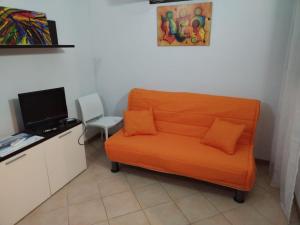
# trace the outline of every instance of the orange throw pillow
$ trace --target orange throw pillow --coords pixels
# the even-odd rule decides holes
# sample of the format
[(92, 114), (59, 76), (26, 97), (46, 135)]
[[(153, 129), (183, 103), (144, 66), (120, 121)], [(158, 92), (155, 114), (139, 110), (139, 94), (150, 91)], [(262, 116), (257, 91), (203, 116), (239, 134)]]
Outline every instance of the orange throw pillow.
[(154, 122), (153, 114), (152, 110), (147, 110), (149, 111), (128, 111), (124, 112), (124, 134), (125, 136), (144, 135), (152, 135), (157, 133), (156, 128)]
[(202, 143), (214, 147), (218, 148), (229, 154), (233, 154), (235, 153), (236, 145), (237, 142), (241, 136), (245, 128), (245, 125), (241, 124), (236, 124), (222, 120), (217, 118), (206, 134), (202, 140)]

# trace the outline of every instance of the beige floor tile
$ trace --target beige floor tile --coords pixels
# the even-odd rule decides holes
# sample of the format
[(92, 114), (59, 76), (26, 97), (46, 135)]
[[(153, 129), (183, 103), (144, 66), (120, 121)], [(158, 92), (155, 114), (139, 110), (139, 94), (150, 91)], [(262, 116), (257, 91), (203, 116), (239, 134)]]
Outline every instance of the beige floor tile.
[(97, 157), (91, 165), (90, 165), (88, 169), (95, 175), (97, 175), (97, 173), (101, 173), (102, 170), (104, 170), (108, 171), (110, 168), (110, 162), (105, 160), (102, 158)]
[(242, 205), (238, 203), (233, 200), (234, 192), (235, 191), (225, 189), (221, 187), (210, 187), (210, 189), (204, 192), (201, 192), (204, 196), (206, 198), (219, 210), (217, 211), (223, 212), (236, 208), (241, 206)]
[(105, 222), (100, 222), (92, 225), (109, 225), (109, 224), (106, 220)]
[(71, 186), (75, 184), (80, 184), (90, 182), (94, 180), (95, 178), (94, 179), (94, 174), (89, 169), (89, 168), (80, 174), (67, 185), (67, 186)]
[(68, 225), (68, 212), (67, 208), (61, 208), (45, 213), (40, 213), (38, 212), (30, 214), (17, 224), (18, 225), (63, 225)]
[(265, 198), (252, 203), (252, 204), (260, 214), (261, 214), (273, 224), (276, 225), (287, 225), (288, 223), (278, 201), (277, 201), (271, 196), (267, 197), (269, 198)]
[(199, 193), (199, 191), (197, 188), (197, 181), (189, 180), (184, 179), (180, 177), (172, 177), (174, 178), (163, 180), (161, 180), (161, 183), (172, 199), (176, 200), (187, 196)]
[(271, 196), (271, 193), (268, 192), (263, 188), (257, 185), (251, 191), (247, 193), (246, 198), (245, 204), (250, 204), (252, 205), (257, 203), (255, 202), (261, 201), (267, 199)]
[(102, 203), (99, 198), (98, 200), (94, 200), (74, 205), (69, 206), (69, 224), (72, 225), (92, 225), (98, 222), (105, 221), (107, 220), (105, 209)]
[(224, 215), (229, 221), (233, 225), (272, 225), (267, 220), (252, 207), (250, 206), (243, 205), (243, 206), (224, 213)]
[(103, 202), (107, 211), (107, 214), (109, 218), (111, 218), (124, 215), (128, 213), (134, 212), (139, 210), (140, 206), (133, 193), (131, 192), (123, 192), (125, 193), (116, 194), (103, 198)]
[(93, 164), (94, 164), (106, 169), (110, 169), (111, 167), (111, 161), (108, 159), (104, 150), (103, 150), (99, 152), (100, 154), (94, 156), (93, 154), (94, 159), (92, 163)]
[(136, 189), (135, 192), (136, 197), (140, 203), (142, 207), (143, 208), (147, 208), (160, 204), (168, 202), (172, 201), (171, 200), (167, 193), (162, 186), (158, 183), (156, 184), (148, 185), (141, 188)]
[(271, 179), (270, 175), (258, 175), (256, 178), (256, 185), (257, 185), (263, 188), (268, 192), (271, 193), (275, 196), (279, 194), (279, 189), (271, 186)]
[(39, 212), (40, 213), (44, 213), (49, 212), (56, 209), (63, 208), (67, 207), (67, 190), (64, 188), (56, 193), (46, 201), (40, 206), (35, 210)]
[(71, 184), (68, 188), (68, 200), (69, 204), (76, 204), (92, 200), (97, 199), (100, 195), (97, 183), (93, 181), (88, 181), (84, 183), (75, 183)]
[(145, 212), (151, 224), (152, 225), (185, 225), (189, 224), (188, 220), (185, 217), (175, 204), (171, 202), (172, 203), (168, 203), (160, 205), (150, 208), (146, 209)]
[(114, 176), (115, 174), (111, 172), (110, 167), (109, 167), (101, 162), (101, 163), (94, 164), (91, 166), (91, 170), (93, 171), (95, 178), (95, 179), (97, 182), (101, 182), (103, 179)]
[(130, 169), (129, 172), (127, 168), (126, 172), (126, 176), (128, 181), (130, 185), (133, 189), (139, 188), (145, 186), (156, 183), (158, 182), (154, 174), (150, 173), (152, 172), (150, 171), (139, 170), (138, 168), (134, 169)]
[(118, 217), (114, 218), (110, 220), (110, 225), (149, 225), (149, 223), (147, 219), (142, 211), (138, 211), (140, 212), (133, 213)]
[[(44, 203), (32, 213), (25, 217), (18, 225), (68, 225), (68, 198), (70, 203), (69, 207), (70, 225), (76, 224), (81, 225), (148, 225), (150, 220), (152, 225), (184, 225), (189, 224), (188, 217), (193, 221), (198, 220), (192, 225), (286, 225), (285, 219), (279, 205), (279, 193), (278, 189), (271, 187), (267, 163), (257, 162), (257, 180), (255, 188), (247, 195), (245, 204), (237, 205), (232, 199), (233, 193), (206, 183), (171, 175), (154, 172), (124, 165), (120, 173), (114, 175), (110, 170), (110, 163), (103, 148), (103, 144), (98, 138), (86, 145), (87, 158), (89, 167), (68, 185)], [(203, 219), (197, 220), (209, 214), (212, 205), (225, 215), (219, 214)], [(108, 223), (104, 207), (100, 197), (100, 192), (104, 198), (110, 219), (110, 224)], [(299, 216), (294, 214), (291, 225), (299, 225)], [(172, 202), (168, 196), (172, 197), (181, 208)], [(134, 190), (135, 194), (128, 192), (129, 186)], [(145, 214), (140, 210), (140, 205), (145, 209)], [(207, 203), (206, 199), (211, 205), (205, 206)], [(202, 194), (205, 200), (201, 199)]]
[(210, 218), (202, 220), (198, 222), (191, 224), (194, 225), (231, 225), (225, 217), (221, 214), (214, 216)]
[(192, 195), (175, 201), (178, 206), (189, 220), (192, 223), (205, 218), (211, 217), (218, 214), (219, 213), (215, 207), (205, 198), (202, 195), (198, 194), (196, 195)]
[(99, 183), (99, 187), (101, 196), (105, 197), (110, 195), (123, 192), (130, 191), (130, 187), (124, 175), (120, 173), (111, 177), (106, 178), (100, 181)]

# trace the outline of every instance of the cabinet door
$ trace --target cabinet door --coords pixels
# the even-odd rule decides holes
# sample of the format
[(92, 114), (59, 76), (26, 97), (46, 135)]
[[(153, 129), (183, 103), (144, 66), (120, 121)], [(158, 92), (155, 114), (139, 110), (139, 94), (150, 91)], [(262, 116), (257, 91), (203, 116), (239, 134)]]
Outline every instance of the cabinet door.
[(49, 181), (51, 194), (53, 194), (58, 190), (64, 186), (68, 181), (67, 174), (67, 170), (65, 161), (66, 161), (64, 153), (64, 150), (62, 141), (56, 137), (54, 137), (49, 140), (48, 139), (44, 149), (46, 161), (48, 172)]
[(42, 143), (1, 163), (0, 168), (0, 225), (11, 225), (16, 223), (49, 197), (50, 197), (49, 180), (48, 182), (47, 170), (43, 150), (43, 143)]
[(87, 168), (85, 150), (84, 146), (78, 144), (78, 139), (82, 133), (82, 127), (81, 125), (74, 128), (68, 132), (59, 136), (61, 140), (64, 151), (64, 154), (67, 172), (68, 181), (72, 180), (76, 176)]
[(84, 147), (78, 144), (78, 139), (82, 131), (82, 126), (80, 125), (61, 134), (49, 140), (48, 146), (45, 150), (47, 164), (49, 177), (50, 188), (52, 194), (61, 188), (81, 172), (86, 169), (86, 162), (85, 151)]

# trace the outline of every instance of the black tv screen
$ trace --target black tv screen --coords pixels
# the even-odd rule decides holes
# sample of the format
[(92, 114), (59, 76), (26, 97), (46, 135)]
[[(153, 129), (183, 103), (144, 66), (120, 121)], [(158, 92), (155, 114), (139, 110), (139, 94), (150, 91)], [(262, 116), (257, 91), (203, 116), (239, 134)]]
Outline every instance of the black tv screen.
[(63, 87), (59, 88), (26, 93), (18, 94), (19, 99), (22, 116), (25, 129), (30, 129), (45, 126), (52, 123), (57, 122), (60, 120), (68, 117), (68, 112), (66, 103), (65, 92)]

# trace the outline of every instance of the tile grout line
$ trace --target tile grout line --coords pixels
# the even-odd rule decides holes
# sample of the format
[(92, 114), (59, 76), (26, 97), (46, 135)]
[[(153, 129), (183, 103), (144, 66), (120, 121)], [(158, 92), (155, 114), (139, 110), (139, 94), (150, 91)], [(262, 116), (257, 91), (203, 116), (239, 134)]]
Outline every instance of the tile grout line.
[(67, 207), (67, 211), (68, 221), (68, 225), (70, 225), (70, 221), (69, 208), (70, 207), (69, 200), (69, 191), (68, 193), (69, 187), (66, 187), (66, 193)]
[[(137, 197), (134, 190), (133, 192), (133, 188), (128, 181), (128, 177), (124, 174), (122, 175), (124, 175), (126, 179), (130, 189), (138, 203), (141, 209), (136, 211), (125, 214), (120, 216), (114, 217), (112, 218), (115, 218), (142, 211), (146, 217), (146, 218), (150, 225), (151, 224), (145, 212), (146, 209), (154, 207), (165, 204), (167, 204), (167, 202), (155, 205), (156, 206), (149, 207), (144, 209), (143, 207), (142, 209), (140, 202), (137, 198)], [(239, 206), (236, 207), (229, 210), (227, 210), (223, 212), (215, 207), (215, 204), (210, 200), (202, 193), (201, 193), (199, 189), (199, 194), (204, 197), (207, 201), (211, 203), (214, 208), (220, 213), (216, 215), (221, 215), (225, 218), (228, 223), (232, 224), (227, 218), (224, 214), (230, 211), (237, 209)], [(171, 203), (175, 203), (176, 207), (179, 208), (180, 212), (186, 217), (185, 214), (184, 214), (176, 203), (176, 200), (171, 197), (169, 193), (159, 180), (158, 181), (159, 185), (165, 190), (167, 194), (170, 198)], [(272, 224), (269, 220), (252, 205), (250, 204), (249, 206), (255, 210), (257, 212), (265, 219)], [(120, 194), (129, 191), (124, 191), (116, 193), (103, 197), (101, 197), (102, 196), (101, 193), (100, 194), (100, 198), (102, 202), (103, 203), (103, 199), (103, 198), (111, 196), (116, 194)], [(150, 184), (137, 188), (138, 189), (143, 188), (154, 184)], [(258, 185), (261, 188), (265, 191), (267, 191), (264, 186)], [(105, 210), (107, 218), (108, 218), (106, 210), (106, 208), (104, 204), (102, 205), (104, 205)], [(211, 216), (211, 217), (204, 218), (203, 220), (214, 217), (215, 216)], [(196, 223), (202, 220), (201, 218), (201, 220), (194, 222)], [(109, 219), (108, 220), (109, 225), (110, 224)], [(187, 221), (189, 222), (188, 218)], [(158, 178), (154, 179), (157, 180), (157, 179)], [(98, 188), (99, 190), (99, 185)], [(274, 199), (273, 195), (272, 196)]]
[(105, 205), (103, 199), (104, 198), (101, 193), (100, 186), (99, 182), (96, 182), (98, 191), (99, 193), (100, 200), (103, 206), (107, 220), (108, 224), (110, 225), (109, 218), (108, 217), (108, 213)]
[(165, 191), (173, 203), (176, 207), (182, 214), (187, 221), (189, 223), (186, 225), (190, 225), (191, 223), (189, 219), (188, 218), (176, 203), (175, 198), (174, 200), (166, 189), (161, 183), (160, 181), (159, 183), (160, 185)]
[[(97, 188), (99, 194), (100, 202), (101, 202), (104, 209), (104, 211), (106, 216), (106, 220), (109, 225), (110, 225), (110, 222), (108, 216), (107, 210), (104, 203), (102, 194), (101, 193), (100, 186), (100, 182), (96, 182)], [(99, 151), (97, 148), (96, 151)], [(101, 223), (100, 220), (99, 222)]]
[[(227, 221), (232, 225), (232, 223), (224, 216), (222, 211), (221, 211), (216, 207), (215, 206), (204, 194), (200, 192), (200, 190), (197, 189), (197, 191), (199, 191), (199, 193), (195, 193), (184, 197), (181, 198), (183, 198), (199, 194), (204, 198), (215, 208), (218, 213), (217, 215), (216, 213), (216, 215), (201, 219), (196, 221), (192, 223), (190, 224), (192, 224), (202, 221), (206, 219), (212, 218), (218, 215), (222, 215), (226, 220)], [(171, 200), (172, 201), (173, 201), (182, 214), (187, 218), (188, 222), (190, 222), (187, 217), (186, 217), (184, 213), (177, 204), (176, 201), (176, 199), (172, 198), (169, 194), (165, 187), (161, 184), (161, 182), (159, 182), (159, 183), (162, 187), (167, 193), (169, 196)], [(232, 208), (231, 210), (233, 210)]]
[[(67, 196), (68, 212), (68, 224), (70, 225), (69, 218), (69, 207), (70, 207), (74, 206), (79, 205), (93, 201), (100, 201), (100, 202), (102, 205), (104, 209), (106, 215), (106, 219), (108, 222), (108, 217), (107, 215), (105, 206), (102, 200), (101, 194), (98, 186), (98, 184), (96, 181), (95, 185), (97, 185), (97, 197), (99, 197), (99, 200), (98, 198), (96, 199), (90, 199), (85, 201), (81, 201), (76, 203), (70, 204), (69, 201), (68, 194), (68, 190), (67, 192)], [(95, 223), (101, 222), (105, 222), (103, 221), (99, 221)], [(89, 179), (89, 183), (91, 181), (93, 181)]]
[(233, 225), (233, 223), (225, 216), (223, 212), (221, 214), (229, 224)]
[[(109, 197), (109, 196), (113, 195), (113, 194), (104, 197), (101, 193), (100, 186), (101, 186), (100, 182), (95, 182), (97, 183), (97, 187), (99, 194), (100, 199), (102, 204), (103, 205), (107, 220), (107, 221), (109, 225), (111, 224), (109, 219), (107, 209), (105, 205), (103, 200), (105, 197)], [(101, 140), (102, 146), (100, 148), (101, 151), (104, 150), (104, 144)], [(103, 180), (106, 179), (108, 179), (108, 177), (104, 177)], [(105, 151), (104, 152), (105, 154)]]
[[(271, 224), (273, 224), (273, 222), (271, 221), (265, 216), (257, 209), (255, 209), (257, 208), (252, 205), (250, 203), (248, 206), (252, 208), (260, 215), (268, 222)], [(286, 224), (288, 225), (288, 223)]]
[[(147, 221), (151, 224), (144, 210), (154, 207), (165, 204), (169, 203), (167, 202), (166, 202), (159, 204), (143, 209), (141, 206), (139, 201), (136, 195), (134, 190), (133, 192), (133, 188), (129, 183), (127, 178), (128, 177), (123, 174), (128, 184), (130, 189), (140, 206), (141, 210), (139, 210), (132, 212), (119, 216), (114, 217), (111, 219), (115, 218), (138, 212), (143, 212), (146, 217)], [(108, 217), (106, 208), (103, 202), (103, 198), (111, 196), (116, 194), (120, 194), (129, 191), (125, 191), (116, 193), (103, 197), (99, 189), (99, 182), (96, 182), (97, 186), (98, 194), (100, 198), (100, 200), (103, 205), (108, 223), (110, 224)], [(184, 214), (176, 203), (176, 200), (172, 198), (171, 197), (166, 189), (162, 184), (163, 183), (157, 179), (159, 178), (155, 178), (155, 180), (158, 180), (158, 184), (165, 190), (167, 194), (170, 198), (170, 201), (176, 205), (185, 217), (185, 214)], [(67, 214), (68, 224), (70, 225), (69, 208), (71, 206), (76, 204), (70, 204), (69, 201), (69, 195), (67, 190), (66, 200), (67, 198)], [(227, 218), (224, 214), (227, 212), (235, 210), (237, 208), (232, 208), (234, 209), (227, 210), (223, 212), (216, 210), (221, 213), (219, 215), (225, 216), (223, 217), (231, 224), (232, 224)], [(250, 204), (251, 208), (252, 208), (265, 219), (272, 224), (257, 208)], [(199, 194), (200, 194), (206, 199), (215, 207), (215, 205), (204, 195), (199, 190)], [(154, 185), (156, 183), (151, 183), (153, 184), (148, 184), (143, 186), (136, 189), (141, 189), (151, 185)], [(91, 199), (91, 200), (79, 202), (77, 204), (81, 204), (85, 202), (93, 201), (95, 199)], [(258, 185), (259, 187), (265, 191), (268, 191), (262, 186)], [(100, 162), (96, 161), (91, 164), (91, 165), (94, 164), (96, 165)], [(275, 198), (272, 193), (268, 193), (270, 194), (272, 198)], [(53, 211), (59, 209), (58, 207), (57, 209), (50, 210)], [(107, 179), (110, 177), (105, 177), (107, 178), (103, 178), (103, 179)], [(189, 196), (184, 196), (186, 197), (191, 196), (191, 195), (187, 195)], [(200, 220), (195, 222), (194, 223), (198, 222), (202, 220)], [(204, 218), (203, 220), (207, 219), (208, 218)], [(196, 193), (192, 195), (194, 195), (198, 194)], [(94, 174), (92, 170), (91, 172)], [(210, 218), (212, 217), (207, 217)]]
[[(110, 225), (109, 221), (108, 216), (107, 210), (103, 201), (103, 199), (100, 191), (98, 186), (98, 182), (97, 184), (97, 188), (99, 193), (99, 198), (102, 205), (103, 206), (106, 217), (106, 220), (108, 223)], [(102, 222), (104, 221), (100, 221), (98, 222)]]
[[(202, 194), (205, 199), (211, 203), (211, 205), (213, 205), (215, 209), (220, 213), (218, 214), (221, 214), (225, 217), (223, 214), (224, 213), (225, 213), (238, 208), (242, 206), (238, 206), (224, 211), (219, 210), (216, 206), (214, 202), (207, 197), (206, 198), (205, 194)], [(233, 199), (232, 201), (234, 201)]]
[(140, 202), (136, 196), (135, 192), (134, 191), (132, 186), (131, 186), (127, 176), (125, 176), (125, 178), (128, 184), (130, 189), (139, 205), (143, 214), (145, 217), (149, 225), (150, 225), (152, 224), (150, 220), (144, 210), (143, 207), (142, 207)]
[[(106, 214), (107, 216), (107, 220), (110, 225), (110, 221), (108, 220), (124, 216), (138, 212), (142, 210), (142, 209), (137, 199), (136, 200), (138, 203), (140, 207), (141, 208), (135, 211), (124, 214), (123, 215), (115, 216), (111, 218), (108, 217), (107, 210), (103, 201), (104, 198), (113, 196), (114, 195), (120, 194), (128, 192), (131, 192), (129, 191), (133, 192), (129, 184), (128, 183), (129, 186), (130, 190), (120, 192), (108, 195), (109, 196), (102, 196), (100, 192), (100, 198), (102, 202), (105, 209)], [(127, 182), (127, 184), (128, 182), (126, 178), (126, 176), (125, 178)], [(136, 198), (135, 195), (134, 197)]]

